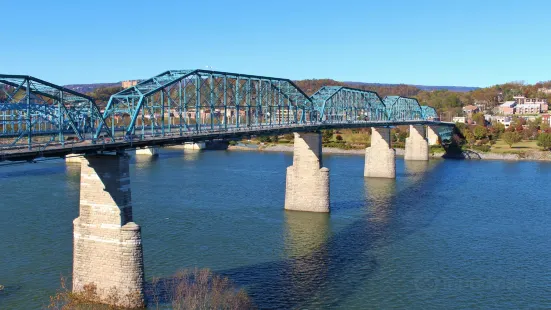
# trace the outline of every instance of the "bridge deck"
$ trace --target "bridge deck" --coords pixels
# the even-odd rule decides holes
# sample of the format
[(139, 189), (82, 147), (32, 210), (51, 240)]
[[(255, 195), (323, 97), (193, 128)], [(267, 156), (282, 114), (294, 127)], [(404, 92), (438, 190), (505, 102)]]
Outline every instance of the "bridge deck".
[(262, 135), (283, 134), (293, 132), (303, 132), (316, 131), (328, 129), (364, 128), (369, 127), (387, 127), (401, 125), (428, 125), (454, 127), (455, 123), (432, 121), (415, 120), (411, 121), (365, 121), (330, 123), (297, 124), (233, 128), (226, 131), (218, 130), (184, 133), (181, 136), (178, 128), (172, 132), (166, 132), (164, 136), (148, 136), (143, 139), (139, 139), (127, 140), (123, 138), (118, 138), (114, 141), (97, 141), (95, 144), (88, 140), (73, 143), (42, 145), (35, 145), (30, 149), (26, 146), (22, 146), (16, 149), (12, 146), (4, 148), (0, 148), (0, 161), (27, 161), (43, 157), (63, 157), (69, 154), (88, 154), (100, 152), (112, 152), (145, 147), (177, 145), (187, 142), (192, 142), (205, 141), (219, 139), (229, 139), (255, 135)]

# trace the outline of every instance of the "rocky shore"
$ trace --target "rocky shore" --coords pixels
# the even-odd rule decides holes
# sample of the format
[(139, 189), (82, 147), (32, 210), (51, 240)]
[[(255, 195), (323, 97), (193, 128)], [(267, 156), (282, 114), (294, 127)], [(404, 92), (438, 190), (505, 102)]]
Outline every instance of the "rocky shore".
[[(485, 160), (525, 161), (551, 161), (551, 152), (537, 151), (533, 151), (519, 154), (487, 153), (470, 151), (466, 151), (461, 154), (451, 156), (444, 153), (431, 153), (431, 158), (444, 158), (462, 159)], [(293, 145), (273, 145), (269, 146), (249, 144), (250, 145), (243, 145), (229, 146), (227, 150), (246, 151), (277, 152), (293, 152)], [(365, 149), (358, 149), (348, 150), (336, 148), (324, 147), (323, 152), (327, 154), (360, 155), (365, 155)], [(396, 149), (396, 156), (404, 156), (404, 149)]]

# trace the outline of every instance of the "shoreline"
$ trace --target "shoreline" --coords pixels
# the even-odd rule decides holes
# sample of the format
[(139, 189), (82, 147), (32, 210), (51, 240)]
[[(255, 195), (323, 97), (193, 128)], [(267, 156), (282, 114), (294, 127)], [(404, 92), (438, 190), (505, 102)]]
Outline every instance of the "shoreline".
[[(466, 151), (461, 155), (444, 157), (445, 153), (435, 153), (429, 154), (429, 157), (435, 159), (440, 159), (444, 158), (451, 159), (480, 160), (518, 161), (551, 162), (551, 152), (535, 151), (518, 154), (498, 153), (487, 153), (470, 151)], [(229, 151), (245, 151), (268, 152), (293, 152), (293, 145), (284, 145), (262, 146), (248, 144), (247, 146), (241, 145), (231, 146), (227, 147)], [(323, 147), (322, 149), (324, 153), (328, 154), (347, 155), (365, 155), (365, 149), (355, 149), (349, 150), (327, 147)], [(404, 149), (396, 149), (396, 156), (403, 157), (404, 155)]]

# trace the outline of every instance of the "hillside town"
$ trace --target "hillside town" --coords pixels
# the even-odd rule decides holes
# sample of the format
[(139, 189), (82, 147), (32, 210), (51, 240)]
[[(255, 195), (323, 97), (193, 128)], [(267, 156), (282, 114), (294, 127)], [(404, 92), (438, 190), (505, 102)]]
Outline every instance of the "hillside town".
[[(502, 123), (508, 129), (515, 118), (522, 119), (529, 121), (534, 121), (538, 118), (541, 118), (542, 122), (549, 124), (550, 118), (548, 103), (548, 99), (536, 98), (528, 98), (524, 96), (514, 96), (512, 100), (503, 102), (492, 109), (488, 109), (487, 106), (484, 102), (466, 106), (462, 108), (463, 116), (459, 116), (453, 117), (452, 121), (458, 123), (477, 124), (472, 115), (479, 113), (483, 113), (485, 121), (488, 123)], [(551, 90), (544, 90), (549, 92), (547, 93), (551, 93)]]

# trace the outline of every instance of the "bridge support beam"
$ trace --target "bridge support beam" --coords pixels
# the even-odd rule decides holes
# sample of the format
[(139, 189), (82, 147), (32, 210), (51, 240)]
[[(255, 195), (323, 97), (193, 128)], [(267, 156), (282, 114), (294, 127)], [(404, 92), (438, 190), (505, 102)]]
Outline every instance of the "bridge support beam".
[(314, 212), (330, 212), (329, 169), (322, 166), (322, 148), (321, 133), (294, 133), (294, 144), (293, 165), (287, 168), (285, 202), (285, 209), (290, 210)]
[(427, 138), (429, 145), (438, 145), (439, 143), (439, 134), (438, 136), (436, 127), (432, 126), (427, 126)]
[(396, 178), (395, 150), (391, 147), (390, 128), (372, 128), (371, 146), (366, 149), (364, 172), (364, 177), (394, 178)]
[(424, 125), (410, 125), (409, 136), (406, 140), (405, 147), (405, 160), (421, 160), (425, 161), (429, 160), (429, 151), (428, 142), (426, 138), (425, 129)]
[(140, 149), (136, 149), (136, 155), (142, 155), (157, 156), (158, 154), (159, 148), (157, 147), (147, 147)]
[(95, 290), (95, 294), (90, 294), (93, 301), (130, 308), (139, 308), (144, 306), (144, 274), (140, 227), (132, 221), (132, 211), (129, 172), (129, 156), (123, 153), (115, 155), (97, 155), (81, 157), (81, 180), (79, 217), (74, 220), (73, 278), (73, 292), (90, 292)]

